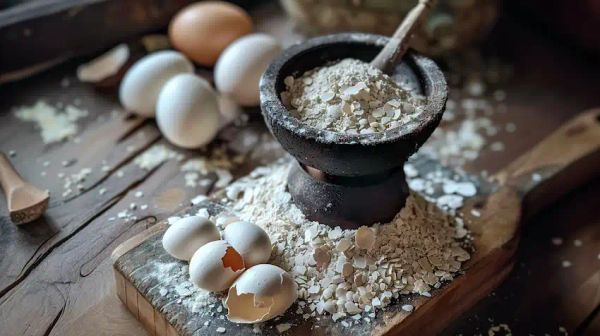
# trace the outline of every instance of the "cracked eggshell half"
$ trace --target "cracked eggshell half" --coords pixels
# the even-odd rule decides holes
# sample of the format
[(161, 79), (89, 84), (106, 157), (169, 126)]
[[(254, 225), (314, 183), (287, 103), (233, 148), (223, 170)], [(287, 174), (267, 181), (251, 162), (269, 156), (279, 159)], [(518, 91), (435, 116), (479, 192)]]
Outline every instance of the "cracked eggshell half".
[(124, 108), (141, 116), (148, 117), (154, 116), (158, 96), (166, 82), (177, 74), (194, 72), (193, 64), (182, 54), (178, 52), (167, 50), (169, 51), (160, 51), (147, 55), (139, 60), (128, 70), (123, 79), (120, 86), (119, 93), (120, 102)]
[(262, 228), (255, 224), (242, 221), (237, 221), (229, 224), (225, 228), (223, 234), (223, 238), (241, 254), (244, 260), (246, 267), (250, 267), (256, 265), (266, 263), (270, 259), (272, 248), (271, 242), (269, 236)]
[(110, 86), (118, 84), (118, 81), (125, 71), (125, 66), (130, 57), (130, 52), (129, 47), (125, 44), (120, 44), (107, 52), (85, 64), (80, 65), (77, 69), (77, 78), (82, 82), (86, 82), (93, 83), (97, 86)]
[(259, 84), (260, 78), (271, 61), (282, 49), (280, 43), (274, 38), (265, 34), (251, 34), (239, 38), (227, 47), (219, 58), (215, 67), (214, 76), (216, 89), (222, 94), (232, 98), (238, 104), (244, 106), (256, 106), (260, 104), (259, 91)]
[(199, 248), (212, 241), (220, 240), (220, 234), (218, 229), (214, 223), (207, 218), (202, 216), (191, 216), (189, 217), (181, 218), (170, 226), (163, 235), (162, 243), (165, 250), (172, 256), (181, 260), (189, 261), (193, 255)]
[(171, 143), (184, 148), (197, 148), (207, 144), (216, 136), (220, 125), (220, 116), (217, 95), (206, 80), (193, 74), (178, 74), (172, 78), (165, 84), (158, 97), (156, 109), (156, 119), (158, 126), (162, 133)]
[(227, 317), (230, 321), (238, 323), (256, 323), (266, 321), (284, 313), (296, 300), (298, 296), (297, 292), (298, 288), (297, 285), (290, 274), (279, 267), (269, 264), (260, 264), (250, 268), (240, 276), (230, 288), (224, 305), (229, 309)]
[(217, 240), (206, 244), (197, 250), (192, 257), (189, 266), (190, 281), (200, 288), (212, 292), (218, 292), (226, 290), (245, 269), (244, 262), (241, 256), (230, 244), (223, 240)]

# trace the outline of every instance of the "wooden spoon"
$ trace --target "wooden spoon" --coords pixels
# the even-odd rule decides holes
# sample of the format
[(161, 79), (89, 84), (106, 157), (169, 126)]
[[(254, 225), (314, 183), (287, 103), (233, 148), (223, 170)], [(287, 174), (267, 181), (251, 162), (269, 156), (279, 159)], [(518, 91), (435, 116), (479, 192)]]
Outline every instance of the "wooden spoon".
[(49, 196), (48, 192), (37, 188), (21, 178), (9, 161), (5, 154), (0, 152), (0, 183), (5, 194), (9, 211), (10, 217), (14, 224), (21, 224), (28, 223), (40, 217), (47, 208), (48, 204)]
[(386, 45), (375, 58), (371, 61), (370, 65), (381, 70), (385, 73), (391, 73), (396, 62), (401, 59), (407, 50), (414, 31), (420, 25), (431, 9), (434, 6), (435, 0), (419, 0), (419, 2), (407, 15), (391, 37)]

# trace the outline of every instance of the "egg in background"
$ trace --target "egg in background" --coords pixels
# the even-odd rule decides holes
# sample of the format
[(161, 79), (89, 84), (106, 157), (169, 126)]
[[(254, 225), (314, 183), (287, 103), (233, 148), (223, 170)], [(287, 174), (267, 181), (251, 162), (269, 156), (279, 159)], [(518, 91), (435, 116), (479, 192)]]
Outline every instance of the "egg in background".
[(216, 135), (220, 126), (220, 118), (218, 99), (217, 95), (206, 80), (194, 74), (181, 74), (172, 78), (165, 84), (158, 97), (156, 108), (156, 121), (161, 132), (171, 143), (184, 148), (197, 148), (208, 144)]
[(154, 117), (155, 113), (158, 96), (166, 82), (176, 75), (184, 73), (190, 74), (194, 72), (194, 65), (182, 54), (175, 51), (168, 50), (152, 53), (138, 60), (126, 73), (120, 85), (119, 92), (119, 98), (121, 103), (124, 108), (141, 116), (146, 117)]
[(260, 78), (273, 58), (281, 52), (282, 48), (279, 42), (274, 38), (265, 34), (251, 34), (242, 37), (230, 44), (222, 53), (217, 62), (214, 73), (215, 85), (220, 93), (232, 98), (238, 104), (244, 106), (258, 106), (260, 101), (259, 94), (259, 84)]
[(232, 42), (242, 36), (252, 32), (253, 24), (249, 15), (241, 8), (233, 4), (221, 1), (203, 1), (186, 6), (180, 10), (171, 21), (169, 28), (169, 37), (172, 45), (198, 64), (210, 67), (214, 65), (222, 51)]

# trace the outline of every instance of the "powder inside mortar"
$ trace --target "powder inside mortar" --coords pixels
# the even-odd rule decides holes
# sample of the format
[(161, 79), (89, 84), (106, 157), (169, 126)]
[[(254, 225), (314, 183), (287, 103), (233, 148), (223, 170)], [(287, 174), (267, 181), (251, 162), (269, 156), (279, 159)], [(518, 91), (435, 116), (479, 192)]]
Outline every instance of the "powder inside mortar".
[(289, 76), (283, 80), (287, 90), (281, 93), (281, 100), (293, 116), (313, 127), (351, 134), (366, 134), (380, 132), (409, 123), (422, 114), (425, 101), (424, 97), (403, 89), (391, 78), (378, 69), (372, 67), (367, 63), (354, 59), (344, 59), (337, 62), (305, 72), (300, 78)]

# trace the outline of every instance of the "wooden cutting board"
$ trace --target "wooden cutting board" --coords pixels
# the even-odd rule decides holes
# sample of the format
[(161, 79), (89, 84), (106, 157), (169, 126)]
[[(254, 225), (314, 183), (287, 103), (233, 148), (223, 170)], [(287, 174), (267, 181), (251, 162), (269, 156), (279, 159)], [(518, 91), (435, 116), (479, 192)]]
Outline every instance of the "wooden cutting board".
[[(347, 328), (327, 317), (306, 320), (294, 313), (294, 306), (281, 318), (265, 323), (261, 328), (262, 334), (278, 334), (276, 326), (285, 323), (293, 325), (287, 334), (346, 335), (416, 334), (427, 335), (435, 334), (485, 296), (508, 275), (514, 264), (514, 256), (518, 241), (520, 222), (578, 186), (600, 174), (600, 108), (583, 113), (565, 124), (540, 143), (498, 173), (491, 182), (442, 167), (436, 161), (417, 155), (411, 159), (421, 176), (441, 168), (445, 174), (474, 182), (478, 188), (478, 194), (466, 201), (461, 211), (473, 235), (475, 251), (464, 266), (465, 274), (432, 293), (432, 297), (407, 296), (389, 306), (384, 312), (380, 312), (371, 323), (362, 322)], [(224, 327), (228, 335), (254, 335), (253, 326), (235, 324), (219, 317), (225, 313), (218, 311), (217, 305), (203, 309), (214, 310), (200, 312), (181, 304), (182, 296), (174, 288), (187, 280), (185, 275), (175, 283), (149, 270), (153, 260), (185, 264), (170, 257), (162, 248), (161, 237), (168, 224), (160, 223), (120, 245), (112, 254), (117, 294), (130, 311), (144, 325), (151, 335), (214, 335), (218, 327)], [(208, 201), (186, 211), (193, 214), (201, 207), (207, 207), (212, 214), (218, 214), (224, 207), (214, 201)], [(401, 306), (408, 303), (415, 305), (415, 310), (410, 314), (401, 310)], [(181, 272), (181, 267), (175, 267), (174, 272)]]

